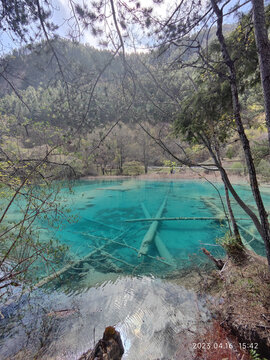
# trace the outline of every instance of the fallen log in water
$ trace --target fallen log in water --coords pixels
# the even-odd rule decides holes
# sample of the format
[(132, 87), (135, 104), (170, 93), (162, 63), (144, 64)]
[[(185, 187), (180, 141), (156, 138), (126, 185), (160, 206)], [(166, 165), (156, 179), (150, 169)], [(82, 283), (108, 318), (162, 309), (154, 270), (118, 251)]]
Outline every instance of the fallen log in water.
[[(159, 222), (157, 221), (152, 220), (152, 223), (149, 228), (142, 241), (141, 245), (138, 255), (139, 256), (148, 254), (149, 248), (156, 235), (157, 230)], [(163, 212), (166, 205), (167, 200), (167, 196), (166, 196), (156, 215), (156, 218), (160, 218)]]
[(224, 262), (220, 259), (216, 259), (209, 251), (204, 248), (202, 248), (202, 250), (207, 257), (211, 259), (210, 260), (214, 262), (217, 268), (220, 270), (223, 268), (224, 264)]
[[(158, 232), (154, 238), (155, 244), (159, 253), (160, 257), (166, 259), (172, 266), (177, 267), (176, 263), (174, 259), (164, 243), (158, 234)], [(151, 216), (146, 207), (142, 202), (141, 206), (145, 215), (145, 216), (149, 218)]]
[(107, 224), (96, 220), (90, 219), (88, 219), (84, 217), (82, 219), (95, 224), (99, 225), (103, 227), (109, 228), (117, 231), (122, 231), (121, 229), (116, 227), (112, 225)]
[[(96, 236), (94, 235), (90, 235), (86, 233), (81, 233), (85, 236), (87, 236), (91, 238), (95, 238), (100, 239), (105, 241), (109, 241), (110, 243), (115, 244), (122, 247), (130, 249), (134, 251), (138, 254), (139, 252), (140, 251), (136, 248), (130, 245), (129, 245), (125, 242), (121, 242), (116, 240), (103, 237)], [(171, 265), (171, 263), (170, 263), (165, 260), (160, 259), (156, 257), (146, 254), (145, 256), (156, 261), (167, 265)], [(117, 258), (117, 260), (121, 262), (122, 261)], [(120, 235), (118, 238), (123, 236), (124, 235)], [(125, 233), (130, 231), (128, 230)], [(128, 264), (132, 266), (134, 265)]]
[(88, 254), (84, 257), (70, 263), (65, 266), (59, 270), (48, 276), (40, 280), (34, 287), (37, 288), (41, 287), (58, 277), (75, 266), (77, 266), (84, 262), (88, 260), (95, 254), (99, 252), (113, 241), (118, 239), (126, 233), (126, 231), (125, 231), (112, 240), (108, 239), (108, 241), (101, 246), (95, 249)]
[(108, 244), (105, 244), (100, 247), (94, 250), (86, 256), (82, 258), (72, 262), (68, 264), (59, 270), (48, 276), (42, 279), (36, 284), (35, 284), (34, 288), (38, 288), (43, 286), (51, 281), (55, 279), (67, 271), (71, 269), (75, 266), (87, 260), (93, 255), (95, 254)]
[[(152, 222), (165, 221), (181, 221), (179, 220), (185, 221), (194, 220), (209, 221), (213, 220), (224, 221), (227, 219), (224, 217), (223, 218), (217, 217), (157, 217), (153, 218), (149, 217), (151, 218), (142, 218), (125, 220), (125, 222), (132, 222), (130, 223), (137, 222), (149, 222), (154, 221)], [(236, 218), (236, 220), (249, 220), (251, 219), (245, 218)]]
[(97, 251), (100, 252), (101, 256), (105, 257), (104, 258), (103, 263), (105, 262), (105, 264), (108, 268), (109, 270), (114, 272), (117, 273), (121, 273), (123, 272), (121, 268), (114, 263), (111, 259), (115, 259), (119, 261), (119, 260), (114, 257), (110, 254), (106, 252), (101, 249)]
[[(105, 255), (105, 256), (110, 258), (116, 261), (116, 262), (120, 262), (130, 267), (134, 268), (135, 266), (127, 262), (122, 259), (116, 257), (103, 250), (101, 250), (101, 253)], [(115, 267), (115, 264), (114, 265)], [(122, 270), (121, 271), (122, 273)]]
[(227, 219), (225, 212), (223, 211), (218, 207), (210, 200), (205, 197), (201, 197), (201, 199), (205, 204), (205, 205), (211, 209), (212, 209), (212, 212), (214, 212), (220, 220), (224, 220)]
[[(171, 264), (165, 260), (160, 259), (156, 257), (152, 256), (148, 254), (145, 255), (145, 256), (151, 259), (164, 264), (170, 266)], [(128, 248), (134, 251), (138, 254), (139, 252), (139, 250), (134, 247), (131, 246), (124, 243), (122, 243), (112, 240), (112, 243), (117, 243), (115, 244), (122, 245), (124, 247)]]
[[(212, 211), (218, 214), (219, 214), (220, 219), (221, 219), (223, 215), (223, 220), (225, 220), (225, 214), (211, 201), (210, 200), (203, 197), (201, 197), (202, 201), (204, 202), (206, 206), (211, 207), (209, 208), (213, 210)], [(248, 241), (247, 241), (243, 235), (241, 236), (243, 245), (244, 245), (248, 250), (253, 251), (255, 250), (250, 246)], [(240, 229), (246, 233), (254, 237), (254, 238), (256, 237), (252, 234), (240, 224), (237, 224)], [(245, 219), (241, 218), (237, 218), (234, 220), (251, 220), (248, 218)]]

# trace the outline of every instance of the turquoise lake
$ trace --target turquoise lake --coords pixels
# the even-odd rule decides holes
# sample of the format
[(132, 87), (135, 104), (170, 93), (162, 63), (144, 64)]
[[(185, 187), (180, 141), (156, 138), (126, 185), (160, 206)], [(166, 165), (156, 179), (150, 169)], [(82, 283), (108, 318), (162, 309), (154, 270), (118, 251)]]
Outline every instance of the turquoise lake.
[[(225, 222), (218, 219), (221, 214), (216, 211), (223, 211), (221, 199), (226, 203), (222, 184), (215, 184), (216, 189), (207, 182), (191, 181), (163, 181), (135, 180), (131, 179), (115, 181), (78, 181), (73, 184), (72, 192), (67, 188), (62, 188), (61, 193), (62, 201), (70, 211), (69, 215), (77, 219), (70, 223), (64, 220), (60, 230), (56, 230), (46, 224), (46, 219), (42, 224), (42, 238), (56, 238), (68, 246), (73, 259), (78, 260), (90, 256), (80, 263), (66, 276), (62, 275), (62, 282), (80, 281), (82, 286), (89, 286), (87, 272), (91, 272), (91, 279), (104, 280), (102, 274), (112, 275), (120, 274), (164, 276), (176, 270), (189, 267), (195, 261), (197, 265), (206, 261), (201, 249), (203, 246), (217, 256), (223, 256), (222, 248), (216, 244), (216, 239), (221, 237), (229, 230)], [(241, 233), (257, 253), (264, 255), (264, 249), (257, 232), (250, 220), (244, 220), (247, 216), (232, 199), (235, 216), (242, 218), (239, 222), (249, 233)], [(155, 217), (168, 218), (172, 217), (201, 218), (213, 218), (205, 220), (187, 220), (159, 221), (153, 236), (144, 254), (140, 256), (141, 245), (151, 226), (153, 227), (153, 221), (141, 221), (146, 218), (150, 219)], [(236, 189), (245, 201), (254, 209), (252, 195), (248, 187), (244, 185), (237, 185)], [(267, 188), (264, 193), (264, 199), (267, 205), (270, 204), (270, 196)], [(158, 213), (163, 205), (162, 214)], [(139, 220), (134, 223), (130, 220)]]
[[(36, 358), (37, 354), (44, 360), (76, 360), (85, 351), (93, 347), (97, 339), (101, 338), (105, 327), (112, 324), (120, 331), (125, 350), (124, 360), (188, 359), (192, 358), (192, 343), (211, 325), (211, 315), (208, 309), (209, 302), (220, 301), (186, 288), (181, 278), (194, 270), (209, 266), (208, 259), (200, 249), (204, 247), (218, 257), (224, 255), (222, 248), (216, 243), (216, 239), (222, 237), (228, 230), (225, 220), (220, 220), (222, 208), (221, 200), (225, 202), (223, 186), (217, 182), (212, 187), (208, 182), (194, 181), (146, 181), (132, 179), (115, 181), (77, 181), (72, 184), (71, 192), (67, 184), (61, 184), (59, 196), (61, 204), (70, 210), (67, 216), (62, 218), (60, 227), (44, 218), (34, 223), (42, 240), (57, 239), (70, 247), (66, 257), (57, 268), (68, 267), (57, 279), (35, 289), (30, 297), (26, 294), (16, 302), (12, 302), (1, 309), (4, 319), (0, 324), (0, 359), (9, 359), (24, 350), (24, 358)], [(240, 218), (241, 233), (247, 244), (260, 254), (264, 256), (264, 247), (253, 224), (248, 220), (241, 220), (247, 216), (232, 199), (232, 204), (236, 217)], [(250, 188), (245, 185), (235, 185), (236, 189), (243, 199), (256, 212)], [(20, 218), (24, 203), (22, 197), (10, 211), (10, 219)], [(155, 225), (153, 217), (209, 218), (202, 220), (182, 220), (160, 221)], [(262, 192), (266, 207), (270, 210), (270, 192), (268, 187), (263, 187)], [(146, 239), (151, 240), (144, 254), (139, 256), (142, 243)], [(44, 271), (39, 278), (46, 278)], [(147, 217), (151, 220), (142, 222)]]

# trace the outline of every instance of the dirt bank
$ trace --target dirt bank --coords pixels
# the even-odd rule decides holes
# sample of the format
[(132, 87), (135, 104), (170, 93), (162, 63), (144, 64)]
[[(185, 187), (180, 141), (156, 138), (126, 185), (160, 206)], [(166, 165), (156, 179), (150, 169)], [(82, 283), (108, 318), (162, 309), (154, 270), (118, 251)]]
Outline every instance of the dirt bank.
[[(177, 170), (173, 175), (168, 172), (156, 172), (152, 171), (147, 174), (140, 175), (136, 176), (122, 176), (118, 175), (118, 176), (114, 175), (110, 176), (87, 176), (80, 178), (83, 180), (117, 180), (134, 178), (144, 180), (161, 180), (165, 179), (174, 180), (200, 180), (216, 182), (221, 182), (221, 178), (218, 172), (215, 171), (209, 172), (196, 169), (190, 169), (183, 169)], [(235, 184), (247, 184), (248, 182), (247, 177), (235, 175), (230, 175), (231, 182)]]
[[(225, 265), (221, 271), (215, 270), (191, 269), (190, 273), (178, 276), (176, 275), (169, 280), (180, 285), (191, 288), (205, 296), (209, 296), (208, 305), (215, 319), (211, 328), (207, 333), (200, 335), (198, 342), (205, 345), (205, 348), (197, 348), (198, 359), (220, 359), (213, 357), (215, 355), (221, 356), (230, 355), (229, 359), (249, 359), (249, 351), (251, 350), (263, 357), (270, 360), (270, 275), (267, 264), (266, 259), (253, 253), (248, 252), (247, 260), (241, 264), (236, 264), (227, 259)], [(234, 344), (230, 353), (229, 343)], [(223, 344), (217, 349), (213, 348), (218, 346), (218, 344)]]
[(249, 253), (248, 260), (242, 264), (238, 265), (228, 261), (222, 271), (217, 274), (216, 284), (213, 289), (217, 286), (215, 293), (223, 299), (223, 303), (216, 309), (223, 320), (225, 326), (229, 327), (242, 343), (255, 347), (258, 353), (269, 358), (270, 354), (270, 275), (266, 259), (253, 253)]
[(238, 337), (239, 342), (242, 347), (252, 349), (262, 356), (270, 359), (270, 274), (266, 259), (248, 251), (248, 256), (247, 260), (240, 264), (236, 264), (229, 260), (226, 261), (225, 265), (221, 271), (214, 271), (209, 277), (204, 285), (212, 296), (219, 299), (219, 302), (213, 302), (212, 307), (213, 311), (219, 317), (221, 325), (229, 330)]

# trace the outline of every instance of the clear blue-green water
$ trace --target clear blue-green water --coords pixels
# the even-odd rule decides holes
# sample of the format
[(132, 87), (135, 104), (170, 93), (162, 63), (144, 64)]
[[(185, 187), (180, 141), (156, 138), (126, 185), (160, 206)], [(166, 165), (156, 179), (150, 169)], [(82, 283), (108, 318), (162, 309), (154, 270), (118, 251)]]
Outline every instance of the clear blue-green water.
[[(227, 223), (219, 220), (220, 216), (226, 203), (222, 184), (215, 183), (213, 187), (209, 182), (195, 181), (172, 181), (136, 180), (132, 179), (113, 181), (74, 181), (71, 191), (68, 184), (62, 184), (58, 195), (59, 207), (59, 214), (63, 206), (65, 216), (61, 216), (55, 219), (50, 216), (39, 217), (35, 224), (41, 240), (45, 242), (55, 238), (68, 247), (68, 253), (56, 269), (61, 268), (71, 261), (75, 261), (76, 265), (61, 275), (56, 286), (66, 286), (66, 290), (90, 287), (94, 284), (104, 280), (113, 279), (119, 274), (136, 275), (151, 275), (163, 277), (175, 271), (190, 268), (195, 262), (197, 266), (208, 261), (201, 250), (203, 246), (218, 257), (224, 255), (222, 248), (216, 243), (216, 239), (221, 238), (228, 230)], [(242, 227), (242, 235), (252, 248), (260, 255), (264, 255), (264, 247), (256, 229), (250, 220), (242, 220), (248, 217), (232, 198), (231, 202), (236, 218), (242, 218), (238, 222)], [(141, 255), (140, 251), (143, 243), (153, 225), (153, 221), (142, 221), (146, 218), (150, 219), (157, 217), (167, 218), (176, 217), (192, 218), (188, 220), (159, 221), (156, 230)], [(235, 188), (244, 201), (257, 213), (250, 188), (245, 185), (236, 185)], [(10, 218), (21, 216), (19, 211), (25, 207), (23, 197), (16, 205), (10, 213)], [(270, 210), (270, 195), (269, 188), (265, 187), (262, 192), (266, 208)], [(42, 269), (39, 273), (40, 278), (47, 275)], [(162, 213), (157, 213), (164, 204)], [(205, 220), (195, 218), (211, 218)], [(131, 222), (136, 219), (140, 221)]]
[[(59, 195), (61, 205), (69, 209), (68, 215), (61, 218), (61, 224), (50, 218), (39, 219), (35, 225), (40, 233), (41, 240), (45, 242), (53, 238), (70, 247), (67, 256), (57, 267), (65, 266), (70, 260), (77, 261), (76, 265), (71, 267), (49, 286), (40, 288), (33, 292), (30, 298), (24, 295), (21, 300), (9, 304), (0, 310), (4, 317), (0, 322), (0, 358), (7, 359), (13, 358), (68, 360), (75, 360), (101, 337), (106, 326), (113, 325), (120, 331), (125, 349), (124, 359), (132, 360), (147, 359), (192, 359), (192, 342), (201, 337), (199, 333), (207, 328), (211, 317), (207, 307), (207, 301), (214, 301), (185, 288), (178, 278), (198, 267), (207, 266), (207, 260), (200, 248), (205, 247), (217, 256), (224, 256), (221, 247), (216, 244), (216, 238), (223, 236), (228, 229), (225, 223), (215, 219), (209, 220), (167, 221), (159, 222), (156, 234), (167, 249), (165, 256), (161, 256), (154, 237), (146, 255), (138, 256), (138, 252), (152, 222), (127, 222), (127, 220), (146, 218), (145, 208), (151, 218), (155, 216), (167, 197), (162, 217), (218, 217), (218, 211), (206, 205), (205, 199), (218, 208), (222, 208), (220, 197), (225, 201), (222, 184), (214, 184), (218, 191), (207, 182), (191, 181), (158, 181), (120, 180), (118, 181), (75, 181), (71, 191), (65, 183), (61, 188)], [(259, 240), (258, 234), (250, 221), (242, 219), (239, 223), (249, 232), (242, 235), (259, 254), (264, 255), (263, 245)], [(246, 203), (256, 211), (250, 190), (246, 185), (237, 185), (236, 189)], [(24, 203), (22, 198), (11, 210), (10, 218), (20, 217), (20, 209), (24, 209)], [(267, 187), (262, 190), (266, 208), (270, 210), (270, 191)], [(232, 201), (236, 217), (246, 217), (242, 210)], [(40, 277), (44, 277), (47, 273), (41, 272)]]
[[(130, 220), (156, 217), (165, 197), (167, 200), (161, 217), (218, 217), (218, 213), (210, 207), (206, 205), (204, 199), (209, 201), (223, 211), (221, 199), (225, 202), (223, 187), (220, 183), (212, 187), (208, 182), (190, 181), (163, 181), (121, 180), (119, 181), (75, 181), (71, 193), (68, 187), (61, 190), (62, 201), (70, 211), (68, 218), (63, 220), (61, 228), (57, 230), (48, 225), (46, 218), (39, 224), (43, 229), (42, 235), (44, 239), (49, 238), (56, 238), (68, 246), (73, 260), (81, 259), (95, 251), (87, 261), (78, 264), (78, 269), (65, 274), (61, 277), (62, 283), (74, 281), (83, 286), (91, 285), (96, 277), (97, 281), (103, 278), (100, 274), (107, 274), (106, 279), (119, 273), (137, 275), (151, 274), (160, 277), (176, 270), (189, 267), (194, 261), (198, 264), (207, 261), (200, 248), (205, 247), (218, 257), (223, 255), (221, 247), (216, 245), (216, 239), (222, 237), (228, 229), (225, 223), (215, 219), (208, 220), (166, 221), (159, 221), (156, 235), (166, 247), (166, 253), (160, 252), (155, 242), (155, 235), (147, 250), (146, 255), (138, 256), (142, 242), (152, 223), (143, 221), (129, 222)], [(263, 245), (255, 239), (260, 237), (249, 219), (239, 221), (250, 232), (243, 234), (246, 239), (260, 255), (264, 254)], [(248, 187), (243, 185), (237, 185), (236, 189), (249, 206), (254, 207), (251, 193)], [(246, 218), (245, 214), (233, 200), (232, 201), (236, 217)], [(270, 204), (270, 197), (266, 190), (264, 197), (266, 204)], [(91, 281), (88, 285), (89, 277), (91, 271)], [(76, 220), (69, 222), (70, 217)]]
[[(128, 274), (147, 274), (162, 275), (176, 269), (169, 262), (158, 250), (153, 239), (148, 249), (147, 255), (139, 257), (137, 252), (152, 222), (128, 222), (128, 220), (146, 218), (142, 206), (146, 207), (151, 217), (155, 217), (166, 196), (168, 199), (161, 217), (210, 217), (214, 216), (210, 209), (201, 201), (201, 196), (208, 196), (217, 197), (216, 191), (212, 189), (210, 185), (206, 183), (183, 181), (151, 181), (125, 180), (123, 181), (80, 181), (74, 184), (72, 193), (67, 189), (62, 190), (62, 196), (66, 192), (65, 196), (66, 206), (72, 210), (68, 215), (76, 217), (76, 222), (70, 223), (66, 222), (58, 232), (51, 228), (42, 235), (47, 237), (54, 236), (69, 246), (70, 252), (77, 258), (82, 258), (97, 248), (105, 245), (104, 252), (99, 252), (91, 258), (90, 265), (99, 272), (105, 273), (118, 271)], [(163, 221), (158, 224), (158, 235), (170, 254), (176, 268), (184, 268), (196, 254), (199, 255), (201, 247), (211, 247), (211, 251), (216, 252), (215, 239), (222, 236), (226, 230), (218, 220), (204, 221), (189, 220), (191, 221)], [(112, 262), (116, 265), (115, 269), (111, 267)], [(42, 226), (46, 227), (46, 220)]]

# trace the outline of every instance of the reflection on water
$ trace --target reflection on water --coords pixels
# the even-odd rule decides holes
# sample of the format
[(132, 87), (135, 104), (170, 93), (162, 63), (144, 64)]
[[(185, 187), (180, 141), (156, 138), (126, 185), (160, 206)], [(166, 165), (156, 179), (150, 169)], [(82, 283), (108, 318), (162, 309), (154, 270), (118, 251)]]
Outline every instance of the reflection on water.
[[(18, 355), (13, 359), (26, 358), (33, 359), (35, 353), (38, 359), (70, 360), (76, 359), (85, 351), (94, 346), (94, 341), (101, 338), (105, 327), (112, 324), (120, 331), (125, 349), (124, 359), (134, 360), (149, 359), (176, 359), (177, 350), (183, 345), (183, 341), (187, 344), (200, 329), (206, 326), (209, 319), (209, 314), (205, 305), (205, 301), (197, 296), (193, 291), (189, 291), (184, 288), (161, 280), (148, 277), (139, 278), (135, 277), (124, 277), (112, 282), (108, 282), (98, 287), (94, 287), (81, 294), (70, 296), (57, 292), (46, 294), (40, 290), (28, 301), (20, 307), (9, 321), (2, 325), (2, 332), (0, 358), (4, 359), (11, 355)], [(184, 359), (191, 350), (191, 344), (185, 346), (182, 350), (180, 359)], [(18, 352), (24, 348), (26, 352)]]

